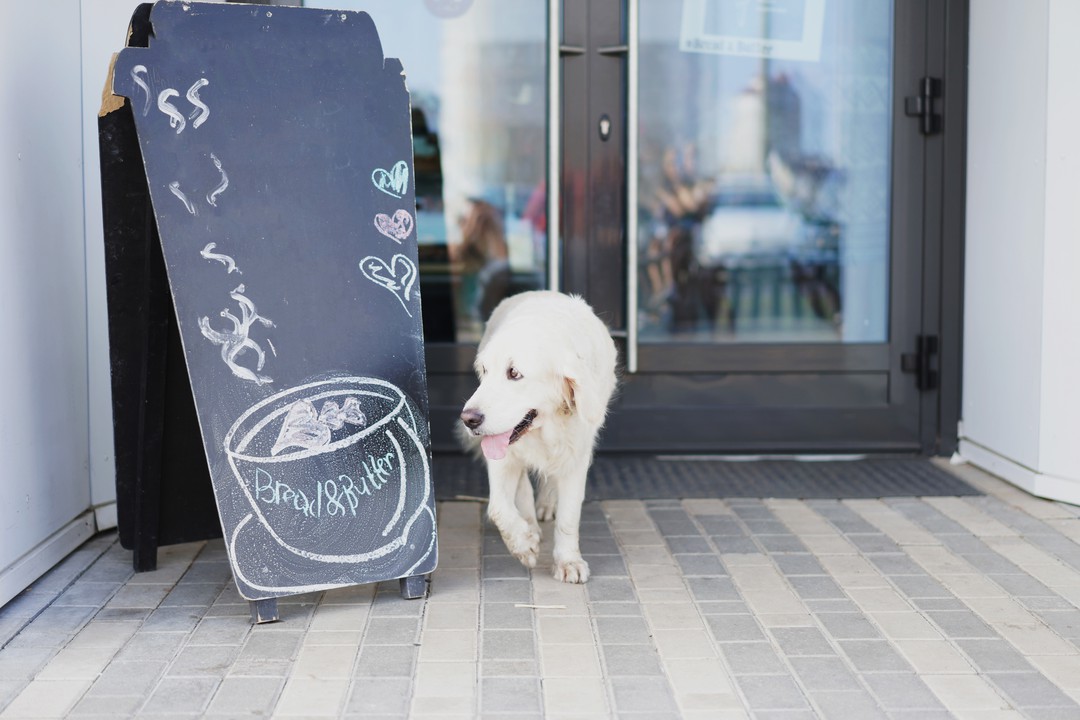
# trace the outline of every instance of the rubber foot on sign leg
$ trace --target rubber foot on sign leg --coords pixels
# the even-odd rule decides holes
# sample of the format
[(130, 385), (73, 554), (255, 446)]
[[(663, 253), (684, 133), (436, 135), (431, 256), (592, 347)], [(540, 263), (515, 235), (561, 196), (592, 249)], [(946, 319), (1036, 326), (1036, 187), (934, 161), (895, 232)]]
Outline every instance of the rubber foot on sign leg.
[(252, 624), (261, 624), (275, 622), (279, 620), (279, 616), (276, 598), (265, 599), (249, 601), (249, 606), (251, 617)]
[(428, 587), (427, 577), (423, 575), (400, 578), (400, 588), (401, 594), (404, 599), (419, 599), (425, 597), (427, 593)]

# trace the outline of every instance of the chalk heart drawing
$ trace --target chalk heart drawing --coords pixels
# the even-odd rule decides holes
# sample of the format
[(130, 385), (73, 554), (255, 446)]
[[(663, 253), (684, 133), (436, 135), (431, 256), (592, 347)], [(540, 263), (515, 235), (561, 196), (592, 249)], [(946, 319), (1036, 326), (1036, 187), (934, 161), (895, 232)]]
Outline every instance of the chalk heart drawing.
[[(347, 376), (301, 384), (261, 400), (239, 416), (224, 438), (223, 445), (233, 476), (249, 506), (242, 511), (267, 530), (275, 542), (286, 551), (319, 562), (390, 565), (397, 559), (418, 563), (432, 551), (433, 538), (409, 536), (419, 518), (429, 513), (430, 471), (427, 458), (424, 421), (413, 401), (396, 385), (373, 377)], [(311, 421), (311, 409), (330, 405), (355, 412), (354, 421), (364, 416), (366, 423), (346, 421), (316, 442), (281, 441), (301, 415)]]
[(409, 174), (408, 164), (404, 161), (399, 161), (389, 171), (382, 168), (376, 168), (372, 174), (373, 183), (377, 189), (396, 198), (400, 198), (405, 195), (408, 186)]
[(398, 209), (392, 217), (386, 214), (382, 213), (377, 214), (374, 221), (376, 227), (381, 234), (394, 240), (399, 243), (409, 237), (413, 229), (414, 223), (412, 216), (405, 209)]
[(417, 278), (417, 269), (410, 259), (401, 254), (395, 254), (388, 263), (377, 256), (369, 256), (360, 261), (360, 268), (363, 275), (369, 280), (385, 288), (394, 294), (405, 309), (408, 315), (412, 317), (408, 304), (411, 300), (411, 292)]

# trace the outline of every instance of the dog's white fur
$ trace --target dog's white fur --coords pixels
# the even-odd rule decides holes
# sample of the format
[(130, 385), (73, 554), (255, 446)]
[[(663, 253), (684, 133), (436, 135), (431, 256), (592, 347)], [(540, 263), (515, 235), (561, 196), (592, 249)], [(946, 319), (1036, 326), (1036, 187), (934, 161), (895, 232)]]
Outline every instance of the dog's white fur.
[[(502, 459), (486, 459), (490, 488), (488, 513), (513, 555), (529, 568), (536, 567), (541, 533), (538, 521), (556, 517), (553, 558), (553, 577), (564, 582), (583, 583), (589, 578), (589, 567), (579, 551), (579, 525), (586, 480), (596, 441), (616, 385), (616, 347), (603, 323), (582, 298), (549, 291), (535, 291), (516, 295), (502, 301), (492, 314), (478, 348), (475, 368), (481, 384), (466, 404), (461, 418), (482, 416), (482, 423), (472, 429), (472, 444), (486, 436), (497, 436), (513, 429), (534, 409), (537, 413), (527, 431), (508, 446)], [(529, 471), (533, 471), (540, 481), (539, 498), (535, 501)]]

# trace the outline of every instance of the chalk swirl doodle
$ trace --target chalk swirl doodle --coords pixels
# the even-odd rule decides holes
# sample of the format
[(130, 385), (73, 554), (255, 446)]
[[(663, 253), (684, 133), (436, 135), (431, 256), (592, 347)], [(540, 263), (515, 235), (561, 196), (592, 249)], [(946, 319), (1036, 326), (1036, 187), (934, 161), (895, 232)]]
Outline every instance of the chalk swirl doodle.
[(379, 213), (375, 216), (374, 223), (379, 232), (385, 236), (394, 240), (400, 244), (404, 240), (409, 237), (413, 229), (414, 223), (412, 216), (405, 209), (398, 209), (392, 217), (384, 213)]
[(228, 274), (236, 272), (242, 275), (242, 271), (237, 266), (233, 258), (227, 255), (212, 252), (216, 247), (216, 243), (210, 242), (200, 252), (201, 257), (208, 260), (221, 262), (226, 268)]
[[(271, 377), (257, 374), (262, 370), (265, 363), (265, 354), (260, 345), (249, 337), (250, 328), (256, 321), (266, 327), (274, 327), (274, 322), (259, 315), (253, 302), (244, 295), (245, 287), (241, 284), (229, 294), (240, 305), (241, 319), (237, 318), (226, 309), (219, 314), (233, 324), (232, 330), (219, 331), (212, 328), (208, 317), (199, 318), (199, 324), (202, 335), (215, 344), (222, 346), (221, 355), (223, 360), (235, 376), (261, 385), (273, 382)], [(254, 352), (256, 359), (256, 368), (252, 370), (238, 363), (238, 357), (247, 350)]]
[(401, 198), (407, 191), (409, 176), (408, 164), (404, 161), (399, 161), (388, 171), (383, 168), (376, 168), (372, 174), (372, 181), (377, 189), (396, 198)]
[(217, 207), (216, 199), (229, 185), (229, 180), (227, 175), (224, 170), (221, 162), (214, 153), (210, 153), (210, 157), (221, 176), (221, 181), (211, 192), (206, 195), (207, 202), (212, 206)]
[(395, 254), (389, 263), (378, 257), (374, 256), (365, 257), (359, 264), (362, 273), (367, 279), (388, 290), (397, 298), (408, 315), (412, 318), (412, 314), (407, 303), (411, 300), (411, 292), (417, 277), (417, 268), (409, 258), (401, 254)]
[(130, 75), (134, 83), (142, 89), (146, 95), (142, 112), (143, 117), (147, 115), (151, 106), (152, 96), (149, 86), (139, 75), (139, 73), (148, 73), (147, 66), (140, 64), (134, 66), (130, 72)]
[(191, 215), (197, 215), (197, 209), (194, 204), (190, 201), (180, 188), (179, 181), (172, 181), (168, 186), (171, 193), (183, 202), (184, 206)]
[(210, 109), (199, 97), (199, 90), (210, 83), (206, 78), (199, 78), (188, 90), (186, 94), (187, 100), (197, 108), (189, 114), (188, 119), (193, 120), (192, 127), (196, 129), (200, 127), (208, 118), (210, 114)]
[(157, 102), (157, 106), (160, 111), (169, 117), (170, 127), (176, 129), (176, 133), (180, 134), (186, 126), (186, 121), (184, 117), (177, 108), (168, 101), (170, 97), (179, 97), (179, 92), (171, 88), (166, 88), (159, 93)]

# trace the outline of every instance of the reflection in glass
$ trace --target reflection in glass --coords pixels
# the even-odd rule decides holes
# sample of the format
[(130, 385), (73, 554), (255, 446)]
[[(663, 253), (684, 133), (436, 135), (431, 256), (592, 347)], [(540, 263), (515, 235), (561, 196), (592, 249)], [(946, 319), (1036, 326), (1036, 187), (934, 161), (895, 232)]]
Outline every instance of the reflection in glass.
[(379, 30), (385, 56), (401, 58), (412, 100), (417, 221), (425, 338), (429, 342), (478, 341), (483, 322), (500, 299), (512, 293), (543, 287), (547, 257), (546, 196), (546, 49), (547, 1), (540, 0), (306, 0), (305, 6), (368, 11)]
[(882, 342), (887, 340), (891, 112), (892, 0), (716, 0), (641, 0), (639, 156), (639, 325), (641, 342)]

